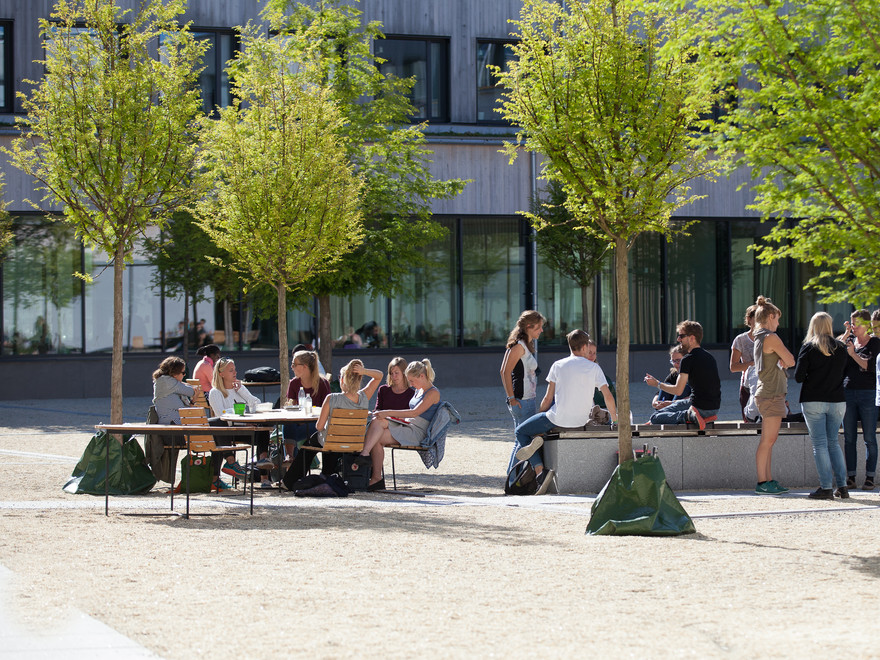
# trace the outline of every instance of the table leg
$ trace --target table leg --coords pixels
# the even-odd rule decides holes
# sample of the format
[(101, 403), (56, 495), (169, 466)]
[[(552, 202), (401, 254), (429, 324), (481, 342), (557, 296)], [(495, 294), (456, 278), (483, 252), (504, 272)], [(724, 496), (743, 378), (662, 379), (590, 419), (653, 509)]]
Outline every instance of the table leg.
[(112, 434), (107, 433), (107, 440), (105, 458), (105, 516), (109, 517), (109, 450), (110, 442), (113, 438)]

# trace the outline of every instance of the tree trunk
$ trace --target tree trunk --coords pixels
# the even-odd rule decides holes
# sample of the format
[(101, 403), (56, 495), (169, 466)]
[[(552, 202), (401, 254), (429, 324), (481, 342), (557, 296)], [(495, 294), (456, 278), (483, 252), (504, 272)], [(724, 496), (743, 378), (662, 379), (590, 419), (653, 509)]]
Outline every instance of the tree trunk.
[(188, 358), (188, 349), (189, 327), (189, 299), (188, 292), (184, 291), (184, 304), (183, 335), (181, 339), (182, 343), (182, 358), (186, 364)]
[(280, 386), (280, 393), (279, 395), (282, 399), (281, 404), (284, 405), (289, 379), (289, 366), (287, 332), (286, 303), (286, 286), (282, 283), (277, 285), (278, 299), (278, 324), (279, 342)]
[(123, 295), (124, 249), (120, 242), (114, 255), (113, 308), (113, 339), (111, 373), (111, 416), (110, 420), (112, 424), (120, 424), (123, 420)]
[(617, 325), (616, 381), (619, 443), (619, 464), (632, 459), (632, 430), (630, 422), (629, 377), (629, 357), (630, 339), (629, 316), (628, 259), (628, 250), (625, 239), (617, 238), (615, 244), (615, 272), (617, 295), (616, 321)]
[(587, 332), (595, 341), (598, 335), (596, 328), (591, 331), (589, 321), (590, 321), (589, 306), (589, 286), (580, 286), (582, 313), (582, 327), (585, 332)]
[(329, 378), (332, 380), (333, 369), (332, 364), (332, 359), (333, 339), (331, 335), (331, 320), (330, 299), (329, 295), (320, 295), (317, 297), (319, 305), (318, 328), (319, 338), (319, 357)]
[(223, 348), (227, 350), (232, 350), (234, 346), (233, 337), (233, 331), (231, 307), (229, 300), (225, 299), (223, 302), (224, 308), (224, 318), (225, 340)]

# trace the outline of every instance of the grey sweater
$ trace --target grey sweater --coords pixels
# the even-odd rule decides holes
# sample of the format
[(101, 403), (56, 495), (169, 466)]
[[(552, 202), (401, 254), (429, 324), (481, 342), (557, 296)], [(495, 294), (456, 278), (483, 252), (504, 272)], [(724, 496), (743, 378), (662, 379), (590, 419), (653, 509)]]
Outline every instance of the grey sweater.
[(190, 398), (196, 393), (193, 388), (171, 376), (161, 375), (154, 383), (154, 396), (153, 401), (158, 417), (158, 424), (181, 424), (178, 408), (187, 407), (191, 405)]

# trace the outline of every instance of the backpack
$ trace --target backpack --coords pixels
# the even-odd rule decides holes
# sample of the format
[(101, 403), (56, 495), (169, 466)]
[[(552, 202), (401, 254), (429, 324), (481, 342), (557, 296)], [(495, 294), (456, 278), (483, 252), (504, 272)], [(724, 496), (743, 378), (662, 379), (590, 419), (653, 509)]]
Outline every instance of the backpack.
[(272, 367), (256, 367), (245, 372), (243, 380), (249, 382), (276, 382), (280, 381), (280, 372), (276, 369)]
[(536, 474), (532, 466), (527, 459), (515, 463), (508, 473), (504, 490), (506, 495), (533, 495), (537, 490), (537, 485)]

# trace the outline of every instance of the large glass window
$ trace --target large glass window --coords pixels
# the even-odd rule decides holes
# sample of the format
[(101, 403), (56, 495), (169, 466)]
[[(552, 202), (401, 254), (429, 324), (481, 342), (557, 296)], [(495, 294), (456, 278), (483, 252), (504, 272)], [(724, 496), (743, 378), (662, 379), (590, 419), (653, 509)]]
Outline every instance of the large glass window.
[(196, 39), (208, 42), (209, 46), (204, 56), (204, 68), (199, 75), (199, 84), (203, 101), (203, 108), (206, 114), (214, 113), (216, 107), (225, 107), (230, 105), (232, 101), (232, 86), (230, 78), (226, 71), (226, 63), (235, 57), (240, 47), (239, 35), (233, 31), (196, 29), (192, 32)]
[(788, 262), (784, 259), (768, 265), (760, 263), (750, 246), (760, 242), (771, 230), (770, 224), (753, 221), (730, 221), (731, 294), (732, 322), (735, 334), (745, 329), (742, 319), (747, 308), (754, 303), (759, 294), (772, 299), (783, 312), (779, 332), (788, 343), (788, 332), (792, 319), (792, 310), (787, 309), (787, 294), (790, 285), (788, 275)]
[(423, 259), (415, 263), (399, 294), (392, 300), (392, 338), (394, 347), (417, 346), (457, 346), (457, 318), (455, 309), (458, 280), (454, 221), (435, 219), (449, 229), (447, 236), (425, 248)]
[(725, 292), (719, 284), (719, 270), (718, 249), (725, 244), (723, 233), (724, 225), (708, 221), (702, 221), (688, 227), (686, 235), (677, 235), (666, 246), (667, 314), (668, 321), (667, 336), (653, 341), (646, 341), (640, 343), (661, 343), (674, 341), (674, 329), (681, 320), (693, 320), (699, 322), (703, 328), (703, 343), (711, 344), (726, 340), (726, 325), (723, 338), (719, 333), (720, 327), (719, 319), (726, 307)]
[(14, 78), (12, 68), (12, 22), (8, 21), (0, 21), (0, 112), (13, 112), (14, 88)]
[(498, 86), (498, 79), (486, 66), (491, 65), (497, 66), (504, 72), (508, 71), (509, 64), (512, 60), (516, 59), (512, 49), (512, 44), (498, 41), (478, 41), (476, 59), (477, 101), (477, 122), (503, 122), (502, 116), (495, 110), (501, 107), (501, 98), (503, 87)]
[(449, 121), (449, 70), (448, 41), (444, 39), (425, 39), (387, 38), (375, 41), (374, 48), (375, 55), (383, 60), (377, 67), (383, 75), (393, 75), (400, 78), (415, 78), (415, 83), (410, 92), (410, 99), (414, 109), (413, 120)]
[(469, 218), (462, 221), (461, 230), (463, 289), (463, 345), (468, 346), (502, 345), (505, 341), (521, 312), (525, 275), (524, 252), (520, 239), (520, 220), (515, 218)]
[[(330, 301), (331, 309), (331, 334), (336, 348), (356, 348), (359, 340), (363, 346), (379, 348), (388, 346), (388, 338), (386, 325), (387, 309), (387, 299), (383, 297), (372, 300), (365, 294), (345, 298), (337, 297), (331, 297)], [(352, 338), (353, 333), (357, 334), (358, 338)]]
[(81, 246), (70, 226), (41, 219), (17, 219), (14, 223), (14, 238), (6, 253), (2, 268), (3, 294), (3, 340), (2, 353), (6, 355), (82, 352), (81, 298), (82, 281), (74, 276), (81, 268)]

